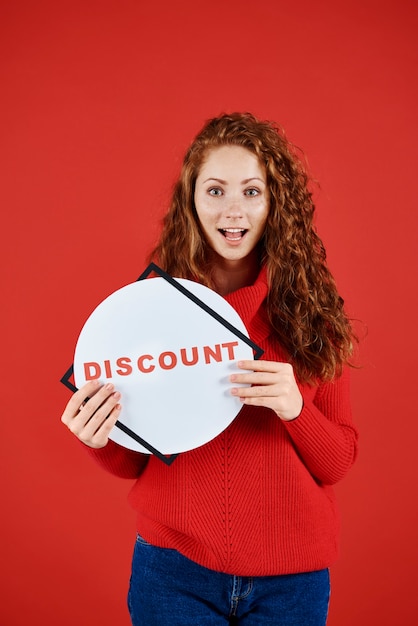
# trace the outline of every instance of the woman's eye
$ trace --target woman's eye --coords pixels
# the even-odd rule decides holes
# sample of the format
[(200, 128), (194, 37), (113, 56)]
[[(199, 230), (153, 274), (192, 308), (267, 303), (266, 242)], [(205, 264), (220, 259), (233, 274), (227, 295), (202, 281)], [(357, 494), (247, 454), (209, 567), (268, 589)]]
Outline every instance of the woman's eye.
[(222, 190), (218, 188), (210, 188), (208, 191), (209, 194), (213, 196), (218, 196), (222, 195)]
[(259, 194), (259, 190), (254, 188), (250, 188), (250, 189), (245, 190), (245, 194), (248, 196), (255, 196)]

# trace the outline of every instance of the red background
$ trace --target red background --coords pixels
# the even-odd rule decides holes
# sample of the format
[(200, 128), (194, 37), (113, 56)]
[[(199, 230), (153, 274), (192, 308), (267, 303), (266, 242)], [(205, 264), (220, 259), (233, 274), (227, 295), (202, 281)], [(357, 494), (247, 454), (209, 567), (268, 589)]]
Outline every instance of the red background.
[(205, 119), (223, 111), (244, 110), (281, 122), (294, 142), (305, 149), (313, 173), (322, 186), (317, 194), (318, 228), (327, 246), (330, 264), (351, 314), (369, 329), (361, 347), (362, 369), (353, 372), (353, 405), (361, 436), (361, 453), (355, 468), (337, 489), (343, 516), (342, 555), (332, 572), (333, 588), (329, 626), (411, 626), (417, 622), (416, 568), (417, 564), (416, 439), (418, 432), (415, 398), (417, 341), (416, 324), (416, 225), (417, 4), (412, 0), (299, 0), (165, 1), (29, 2), (2, 2), (0, 9), (0, 120), (3, 301), (1, 454), (2, 476), (2, 569), (0, 619), (2, 625), (123, 626), (129, 624), (125, 601), (135, 529), (134, 516), (125, 499), (131, 482), (117, 479), (99, 470), (58, 420), (70, 394), (58, 381), (72, 360), (76, 339), (86, 317), (110, 292), (134, 280), (145, 267), (145, 257), (154, 242), (184, 150)]

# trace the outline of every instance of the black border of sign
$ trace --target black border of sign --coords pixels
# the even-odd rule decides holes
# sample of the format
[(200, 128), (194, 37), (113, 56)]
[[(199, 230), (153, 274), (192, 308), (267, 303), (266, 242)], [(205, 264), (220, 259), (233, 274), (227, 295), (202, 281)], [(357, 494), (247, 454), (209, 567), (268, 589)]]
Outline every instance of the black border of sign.
[[(254, 351), (254, 357), (257, 361), (264, 352), (260, 347), (211, 308), (176, 280), (154, 263), (150, 263), (137, 280), (144, 280), (153, 272), (165, 280), (185, 296), (224, 326), (239, 338), (250, 346)], [(115, 425), (117, 427), (141, 445), (167, 465), (171, 465), (179, 453), (167, 456), (159, 451), (118, 420)], [(73, 363), (59, 381), (74, 393), (79, 389), (69, 380), (73, 374)]]

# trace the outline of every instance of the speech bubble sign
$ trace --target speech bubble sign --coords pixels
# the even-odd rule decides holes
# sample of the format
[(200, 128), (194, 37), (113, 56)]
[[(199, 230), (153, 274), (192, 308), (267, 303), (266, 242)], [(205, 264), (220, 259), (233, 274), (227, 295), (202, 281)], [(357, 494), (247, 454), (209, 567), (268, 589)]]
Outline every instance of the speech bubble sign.
[[(84, 325), (77, 343), (74, 360), (74, 377), (77, 388), (96, 377), (103, 383), (111, 381), (122, 394), (122, 411), (116, 427), (111, 431), (110, 438), (122, 446), (145, 453), (154, 453), (168, 463), (178, 454), (203, 445), (225, 430), (242, 408), (241, 401), (230, 394), (229, 374), (237, 370), (236, 362), (241, 359), (259, 358), (263, 352), (250, 339), (244, 324), (235, 309), (217, 293), (195, 282), (184, 279), (174, 279), (152, 263), (138, 281), (119, 289), (103, 301), (93, 312)], [(160, 276), (147, 280), (141, 280), (153, 270)]]

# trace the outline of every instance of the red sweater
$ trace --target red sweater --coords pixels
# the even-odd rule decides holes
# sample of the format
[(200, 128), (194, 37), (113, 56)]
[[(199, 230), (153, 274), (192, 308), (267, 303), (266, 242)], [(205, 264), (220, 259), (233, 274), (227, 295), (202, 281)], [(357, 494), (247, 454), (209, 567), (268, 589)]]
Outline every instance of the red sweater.
[[(238, 416), (226, 430), (206, 445), (179, 455), (170, 467), (155, 457), (128, 450), (110, 441), (105, 448), (89, 451), (104, 468), (118, 476), (137, 479), (128, 499), (136, 511), (138, 532), (152, 545), (175, 549), (194, 561), (213, 570), (243, 576), (274, 575), (318, 570), (330, 566), (337, 557), (339, 521), (332, 485), (341, 479), (353, 463), (356, 455), (357, 433), (351, 418), (348, 371), (342, 377), (316, 387), (300, 386), (305, 403), (302, 412), (296, 420), (283, 423), (271, 409), (244, 406)], [(271, 333), (264, 306), (267, 289), (266, 276), (263, 270), (255, 283), (230, 294), (225, 298), (240, 314), (252, 339), (264, 350), (264, 360), (286, 361), (285, 354)]]

